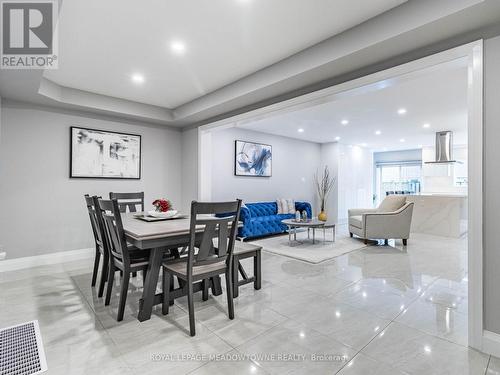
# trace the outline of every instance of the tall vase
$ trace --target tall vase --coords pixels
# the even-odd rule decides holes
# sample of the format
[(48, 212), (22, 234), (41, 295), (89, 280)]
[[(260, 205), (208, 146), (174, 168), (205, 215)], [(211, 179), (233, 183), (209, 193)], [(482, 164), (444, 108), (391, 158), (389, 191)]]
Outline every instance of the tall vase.
[(318, 216), (318, 220), (326, 222), (328, 218), (327, 219), (327, 215), (325, 211), (325, 205), (322, 201), (321, 208), (320, 212)]

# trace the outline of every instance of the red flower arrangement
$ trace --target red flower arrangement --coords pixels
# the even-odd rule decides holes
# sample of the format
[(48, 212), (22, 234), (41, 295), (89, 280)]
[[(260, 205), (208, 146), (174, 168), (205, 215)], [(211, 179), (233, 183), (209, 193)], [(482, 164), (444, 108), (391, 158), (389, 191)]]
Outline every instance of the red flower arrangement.
[(172, 209), (172, 205), (170, 201), (166, 199), (156, 199), (152, 204), (154, 205), (157, 212), (166, 212)]

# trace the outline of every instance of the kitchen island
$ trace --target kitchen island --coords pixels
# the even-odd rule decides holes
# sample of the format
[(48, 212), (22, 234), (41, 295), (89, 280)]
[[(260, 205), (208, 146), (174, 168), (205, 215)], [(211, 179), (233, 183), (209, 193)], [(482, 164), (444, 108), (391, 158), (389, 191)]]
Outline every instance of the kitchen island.
[(407, 200), (414, 203), (411, 232), (423, 233), (448, 237), (458, 238), (464, 235), (467, 231), (467, 195), (450, 193), (421, 193), (414, 195), (408, 195)]

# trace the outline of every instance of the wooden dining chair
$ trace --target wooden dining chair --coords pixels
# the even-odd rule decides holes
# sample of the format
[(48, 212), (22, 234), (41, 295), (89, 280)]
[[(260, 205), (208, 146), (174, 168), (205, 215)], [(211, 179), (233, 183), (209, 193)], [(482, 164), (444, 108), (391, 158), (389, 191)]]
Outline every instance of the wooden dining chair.
[(144, 201), (144, 192), (124, 193), (120, 193), (110, 192), (109, 195), (110, 200), (116, 199), (118, 202), (119, 208), (122, 213), (128, 212), (138, 212), (138, 207), (140, 212), (144, 212), (145, 208)]
[(121, 321), (123, 318), (127, 295), (130, 276), (132, 272), (142, 271), (145, 280), (149, 259), (149, 251), (145, 250), (141, 250), (127, 243), (123, 227), (119, 205), (116, 199), (108, 200), (96, 199), (96, 207), (98, 207), (98, 217), (99, 223), (105, 230), (105, 236), (108, 246), (110, 254), (106, 296), (105, 299), (105, 305), (109, 305), (112, 292), (114, 279), (116, 271), (121, 271), (122, 275), (117, 320)]
[(86, 193), (85, 200), (91, 224), (95, 245), (95, 255), (91, 285), (94, 288), (96, 284), (101, 256), (103, 258), (100, 281), (98, 291), (98, 297), (102, 297), (107, 277), (109, 262), (109, 253), (106, 241), (103, 241), (103, 232), (99, 226), (97, 212), (95, 202), (95, 197), (91, 197)]
[[(186, 257), (174, 262), (163, 262), (163, 299), (162, 310), (163, 314), (168, 314), (170, 302), (170, 295), (172, 276), (176, 276), (187, 293), (188, 301), (190, 332), (191, 337), (195, 335), (195, 326), (193, 292), (195, 283), (202, 283), (203, 299), (206, 299), (208, 290), (207, 280), (225, 273), (229, 318), (234, 320), (232, 261), (241, 205), (241, 199), (230, 202), (207, 203), (193, 201), (191, 205), (190, 232), (190, 239)], [(218, 252), (214, 253), (213, 239), (217, 236), (218, 246)], [(200, 234), (195, 231), (199, 225), (204, 225), (204, 231)], [(208, 216), (230, 212), (232, 214), (224, 217)]]

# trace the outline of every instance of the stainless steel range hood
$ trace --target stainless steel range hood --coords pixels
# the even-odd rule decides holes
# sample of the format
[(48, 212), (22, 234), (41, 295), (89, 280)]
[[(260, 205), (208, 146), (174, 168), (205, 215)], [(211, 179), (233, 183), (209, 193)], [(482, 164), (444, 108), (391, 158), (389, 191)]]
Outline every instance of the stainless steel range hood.
[(436, 133), (435, 156), (435, 161), (425, 162), (427, 164), (445, 164), (456, 163), (457, 161), (453, 159), (453, 135), (452, 131), (442, 131)]

